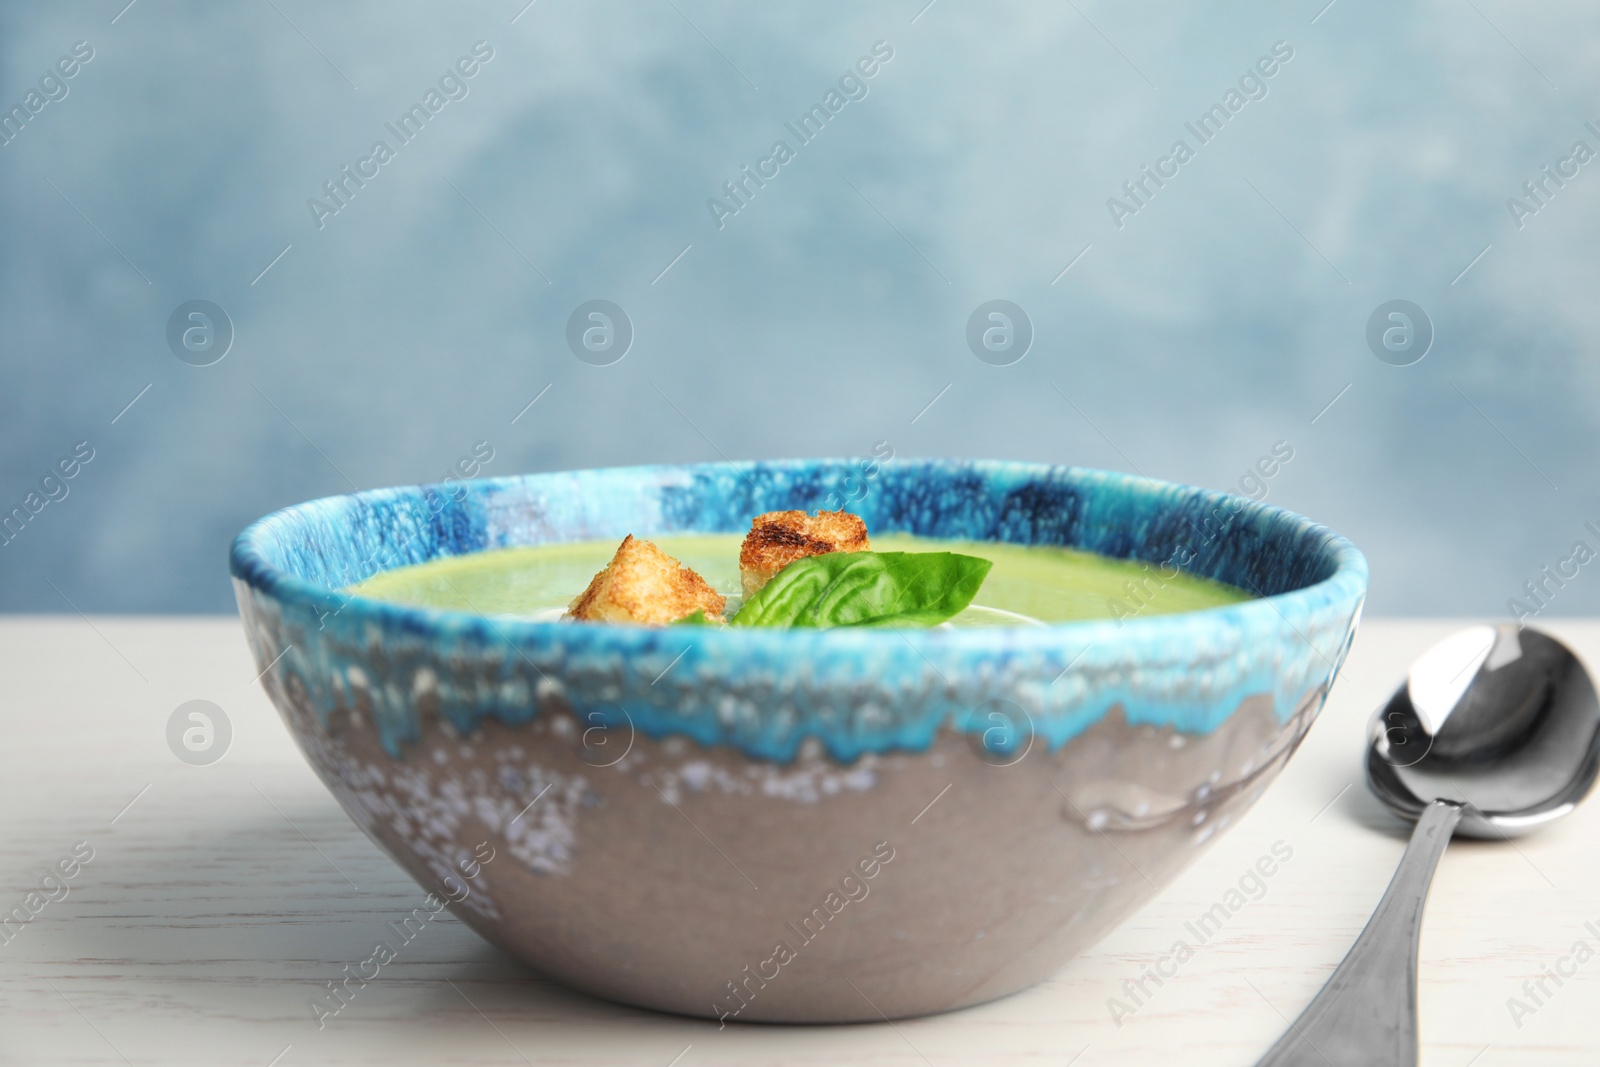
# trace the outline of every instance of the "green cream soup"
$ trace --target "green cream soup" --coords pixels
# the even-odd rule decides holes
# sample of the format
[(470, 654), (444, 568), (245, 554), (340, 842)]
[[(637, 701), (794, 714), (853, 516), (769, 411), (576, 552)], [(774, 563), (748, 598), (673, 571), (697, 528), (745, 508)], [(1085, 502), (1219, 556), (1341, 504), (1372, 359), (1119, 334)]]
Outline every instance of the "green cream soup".
[[(1249, 594), (1227, 584), (1185, 574), (1165, 578), (1155, 565), (1114, 559), (1074, 549), (986, 542), (945, 541), (900, 534), (873, 535), (872, 548), (882, 551), (950, 551), (986, 558), (994, 564), (974, 602), (951, 621), (954, 626), (1017, 626), (1087, 619), (1144, 617), (1221, 606), (1249, 599)], [(349, 590), (359, 595), (401, 603), (495, 615), (556, 619), (616, 553), (616, 540), (510, 548), (441, 559), (379, 573)], [(742, 534), (672, 535), (650, 538), (659, 548), (698, 572), (719, 592), (729, 596), (728, 616), (736, 610), (741, 586), (738, 563)]]

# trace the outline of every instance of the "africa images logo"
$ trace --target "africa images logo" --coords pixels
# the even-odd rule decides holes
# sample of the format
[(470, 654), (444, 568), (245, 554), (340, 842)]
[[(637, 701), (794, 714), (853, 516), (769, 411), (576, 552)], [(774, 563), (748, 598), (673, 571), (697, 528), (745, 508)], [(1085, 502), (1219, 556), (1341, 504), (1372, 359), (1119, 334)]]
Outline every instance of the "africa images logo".
[(1218, 102), (1214, 103), (1193, 122), (1185, 122), (1184, 127), (1196, 141), (1192, 147), (1187, 137), (1181, 137), (1171, 145), (1170, 153), (1159, 158), (1154, 165), (1144, 165), (1138, 175), (1122, 184), (1122, 191), (1127, 200), (1111, 197), (1107, 199), (1106, 204), (1111, 220), (1120, 231), (1127, 220), (1149, 204), (1158, 190), (1180, 173), (1180, 168), (1194, 159), (1199, 150), (1220, 134), (1226, 124), (1250, 102), (1264, 99), (1269, 93), (1268, 83), (1296, 54), (1287, 41), (1274, 42), (1269, 55), (1263, 55), (1238, 79), (1237, 88), (1229, 87)]
[[(819, 103), (812, 106), (795, 121), (783, 124), (794, 137), (798, 148), (808, 145), (821, 134), (827, 123), (851, 102), (865, 99), (869, 92), (869, 83), (895, 55), (893, 46), (880, 39), (872, 45), (869, 55), (863, 55), (837, 79), (837, 89), (830, 88)], [(779, 175), (782, 167), (797, 158), (797, 149), (781, 138), (775, 141), (767, 155), (758, 159), (753, 170), (749, 164), (742, 165), (737, 176), (724, 182), (722, 188), (727, 200), (717, 197), (708, 198), (706, 204), (718, 231), (726, 227), (725, 219), (738, 214), (752, 201), (756, 193)]]
[(437, 79), (437, 88), (429, 86), (419, 102), (415, 102), (394, 121), (384, 124), (396, 143), (392, 146), (383, 138), (374, 142), (368, 155), (357, 160), (353, 170), (349, 164), (342, 164), (336, 177), (322, 184), (326, 199), (308, 198), (307, 207), (318, 230), (324, 229), (328, 218), (338, 214), (351, 203), (368, 182), (378, 176), (382, 168), (396, 158), (399, 150), (417, 138), (432, 118), (442, 112), (449, 102), (465, 100), (470, 92), (470, 81), (496, 56), (493, 47), (481, 39), (472, 46), (470, 55), (463, 55)]

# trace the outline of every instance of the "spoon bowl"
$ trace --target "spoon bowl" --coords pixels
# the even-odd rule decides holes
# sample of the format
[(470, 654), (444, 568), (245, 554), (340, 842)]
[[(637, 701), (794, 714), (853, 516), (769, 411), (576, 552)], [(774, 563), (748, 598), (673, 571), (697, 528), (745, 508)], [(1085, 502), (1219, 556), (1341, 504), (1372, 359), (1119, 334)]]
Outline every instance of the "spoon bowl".
[(1541, 632), (1503, 624), (1466, 629), (1430, 649), (1411, 668), (1406, 682), (1373, 718), (1365, 769), (1370, 788), (1392, 811), (1414, 822), (1434, 800), (1462, 807), (1456, 835), (1495, 840), (1525, 834), (1571, 811), (1593, 785), (1600, 770), (1600, 700), (1582, 663), (1563, 643)]

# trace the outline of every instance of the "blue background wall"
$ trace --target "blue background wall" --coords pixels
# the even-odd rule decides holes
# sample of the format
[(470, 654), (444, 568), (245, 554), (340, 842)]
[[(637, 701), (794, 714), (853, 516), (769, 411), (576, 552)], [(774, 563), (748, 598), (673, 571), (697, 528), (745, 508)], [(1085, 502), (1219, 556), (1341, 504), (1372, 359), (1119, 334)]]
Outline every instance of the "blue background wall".
[[(676, 0), (500, 0), (439, 4), (80, 0), (0, 10), (0, 109), (16, 107), (78, 40), (94, 55), (0, 150), (0, 510), (12, 509), (82, 440), (95, 457), (0, 550), (0, 609), (230, 612), (224, 549), (234, 532), (266, 510), (321, 494), (440, 478), (480, 440), (494, 449), (485, 474), (597, 465), (871, 452), (1028, 458), (1143, 471), (1152, 476), (1228, 488), (1280, 440), (1294, 451), (1264, 492), (1351, 535), (1373, 560), (1373, 612), (1504, 614), (1523, 583), (1598, 535), (1596, 316), (1600, 162), (1587, 163), (1536, 212), (1516, 220), (1506, 202), (1580, 140), (1600, 151), (1600, 9), (1490, 1), (1182, 4), (901, 2), (834, 11)], [(1397, 297), (1422, 306), (1436, 335), (1424, 360), (1401, 368), (1377, 359), (1365, 336), (1374, 309)], [(594, 297), (620, 304), (636, 334), (622, 361), (594, 367), (568, 351), (567, 317)], [(223, 307), (236, 335), (225, 359), (201, 368), (176, 359), (166, 337), (173, 310), (199, 298)], [(995, 297), (1024, 308), (1036, 337), (1019, 363), (992, 367), (967, 348), (968, 315)], [(894, 54), (809, 145), (786, 130), (881, 40)], [(481, 40), (494, 55), (403, 147), (387, 128)], [(1186, 130), (1278, 42), (1293, 52), (1206, 145)], [(781, 138), (796, 155), (721, 228), (706, 201)], [(321, 227), (306, 202), (381, 139), (396, 155)], [(1195, 153), (1119, 227), (1106, 202), (1182, 137)], [(1600, 564), (1588, 564), (1551, 599), (1552, 614), (1600, 611)]]

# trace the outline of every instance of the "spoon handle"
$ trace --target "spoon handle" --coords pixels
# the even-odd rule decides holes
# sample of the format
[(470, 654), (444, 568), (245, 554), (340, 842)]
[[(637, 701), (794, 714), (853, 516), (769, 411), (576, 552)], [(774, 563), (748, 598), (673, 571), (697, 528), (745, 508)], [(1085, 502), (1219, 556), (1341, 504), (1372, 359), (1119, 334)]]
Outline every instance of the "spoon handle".
[(1424, 904), (1435, 869), (1463, 812), (1459, 806), (1436, 800), (1424, 808), (1393, 879), (1368, 924), (1332, 977), (1287, 1032), (1256, 1065), (1260, 1067), (1414, 1067), (1419, 1062), (1416, 995), (1418, 945)]

